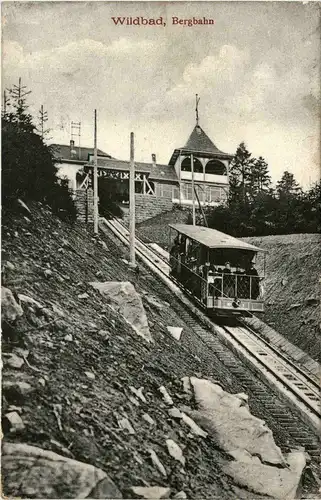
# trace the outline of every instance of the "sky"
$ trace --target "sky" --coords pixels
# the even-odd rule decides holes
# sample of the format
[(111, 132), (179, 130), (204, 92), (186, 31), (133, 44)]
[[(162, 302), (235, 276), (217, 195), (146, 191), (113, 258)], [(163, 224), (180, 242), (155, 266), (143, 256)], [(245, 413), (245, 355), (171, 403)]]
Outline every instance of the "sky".
[[(17, 85), (19, 76), (32, 93), (29, 97), (30, 111), (35, 114), (42, 104), (48, 113), (51, 141), (68, 145), (70, 138), (70, 121), (81, 122), (81, 146), (93, 146), (94, 108), (98, 116), (98, 147), (118, 159), (129, 159), (129, 132), (135, 132), (135, 160), (150, 162), (152, 152), (157, 155), (157, 162), (167, 164), (174, 149), (184, 146), (195, 124), (195, 94), (200, 95), (199, 110), (200, 125), (220, 150), (232, 154), (243, 140), (254, 157), (263, 156), (268, 163), (273, 181), (277, 181), (285, 170), (292, 172), (303, 187), (307, 188), (320, 177), (320, 5), (316, 3), (282, 2), (49, 2), (2, 2), (2, 89)], [(112, 16), (155, 19), (162, 17), (163, 24), (156, 26), (115, 25)], [(182, 19), (205, 18), (215, 20), (215, 24), (187, 26), (172, 23), (173, 16)]]

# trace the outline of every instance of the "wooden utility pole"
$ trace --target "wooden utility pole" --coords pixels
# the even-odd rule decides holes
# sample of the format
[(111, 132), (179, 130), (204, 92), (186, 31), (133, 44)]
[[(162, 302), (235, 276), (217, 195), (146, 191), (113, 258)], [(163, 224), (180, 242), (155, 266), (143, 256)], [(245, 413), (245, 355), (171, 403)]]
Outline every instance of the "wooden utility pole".
[(193, 154), (191, 154), (191, 165), (192, 183), (192, 219), (194, 227), (195, 225), (195, 218), (196, 220), (195, 211), (195, 196), (194, 189), (195, 191), (194, 180), (194, 161)]
[(98, 234), (98, 178), (97, 155), (97, 111), (95, 108), (94, 115), (94, 164), (93, 177), (94, 199), (94, 234)]
[(180, 149), (179, 156), (179, 166), (178, 170), (179, 174), (179, 206), (181, 206), (182, 199), (182, 195), (181, 190), (182, 190), (181, 173), (181, 162), (182, 164), (181, 157), (181, 151)]
[(6, 90), (4, 90), (3, 97), (3, 113), (5, 116), (7, 112), (7, 108), (8, 100)]
[(135, 175), (134, 152), (134, 134), (132, 131), (130, 134), (130, 164), (129, 187), (129, 230), (130, 252), (130, 267), (136, 267), (135, 256)]

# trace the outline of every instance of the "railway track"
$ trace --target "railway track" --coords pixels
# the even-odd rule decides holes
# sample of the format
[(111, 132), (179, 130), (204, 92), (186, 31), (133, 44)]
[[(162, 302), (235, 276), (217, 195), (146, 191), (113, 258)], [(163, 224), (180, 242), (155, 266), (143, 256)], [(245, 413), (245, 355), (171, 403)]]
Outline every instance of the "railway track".
[[(320, 406), (320, 387), (314, 378), (306, 373), (262, 338), (253, 330), (239, 322), (232, 326), (216, 324), (187, 299), (177, 284), (169, 275), (170, 270), (166, 252), (154, 246), (148, 245), (136, 237), (136, 253), (144, 263), (148, 265), (183, 302), (179, 315), (190, 328), (242, 383), (243, 386), (262, 406), (287, 432), (299, 446), (304, 446), (313, 458), (320, 460), (320, 446), (318, 438), (320, 430), (321, 411)], [(125, 245), (129, 245), (129, 233), (127, 228), (117, 220), (110, 220), (102, 219), (100, 227), (110, 229)], [(246, 362), (249, 368), (259, 376), (261, 383), (247, 376), (239, 358)], [(281, 394), (286, 397), (287, 404), (281, 402), (279, 398), (266, 393), (266, 383), (277, 394)], [(293, 411), (289, 413), (289, 403)]]

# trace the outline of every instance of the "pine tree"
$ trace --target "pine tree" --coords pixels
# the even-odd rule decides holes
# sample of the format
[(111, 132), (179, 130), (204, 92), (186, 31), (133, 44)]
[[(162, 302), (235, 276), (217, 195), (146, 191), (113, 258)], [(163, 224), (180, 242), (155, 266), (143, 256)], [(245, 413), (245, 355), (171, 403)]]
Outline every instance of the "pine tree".
[(45, 144), (42, 137), (38, 134), (32, 117), (28, 112), (27, 97), (31, 92), (26, 90), (19, 78), (19, 84), (8, 91), (11, 98), (11, 109), (3, 115), (2, 124), (2, 203), (6, 210), (12, 209), (17, 198), (28, 200), (44, 202), (51, 206), (54, 212), (66, 218), (75, 219), (76, 211), (67, 186), (57, 176), (57, 169), (51, 148)]
[(3, 95), (2, 113), (2, 117), (6, 117), (9, 111), (10, 101), (8, 94), (8, 91), (4, 90)]
[(244, 205), (247, 203), (251, 170), (254, 163), (254, 158), (253, 160), (252, 155), (248, 150), (244, 142), (242, 142), (238, 147), (235, 155), (231, 162), (229, 171), (230, 183), (230, 202), (234, 202), (237, 201)]
[(276, 189), (277, 196), (280, 198), (298, 197), (302, 194), (302, 189), (299, 185), (295, 179), (293, 174), (287, 171), (285, 171), (282, 176), (279, 182), (277, 182)]
[(48, 129), (45, 128), (46, 124), (48, 121), (48, 112), (44, 110), (44, 109), (43, 105), (41, 105), (38, 116), (38, 127), (37, 129), (43, 140), (45, 137), (49, 132), (51, 130), (47, 128)]
[(28, 91), (26, 86), (22, 85), (22, 81), (20, 77), (17, 85), (13, 85), (12, 89), (8, 89), (11, 104), (12, 112), (8, 114), (9, 120), (17, 123), (20, 129), (29, 132), (34, 130), (35, 128), (32, 122), (32, 116), (27, 111), (29, 107), (27, 104), (27, 97), (32, 91)]
[(258, 194), (263, 192), (268, 193), (271, 185), (271, 178), (269, 174), (268, 165), (264, 158), (260, 156), (259, 158), (254, 160), (249, 177), (249, 192), (252, 199), (254, 199)]

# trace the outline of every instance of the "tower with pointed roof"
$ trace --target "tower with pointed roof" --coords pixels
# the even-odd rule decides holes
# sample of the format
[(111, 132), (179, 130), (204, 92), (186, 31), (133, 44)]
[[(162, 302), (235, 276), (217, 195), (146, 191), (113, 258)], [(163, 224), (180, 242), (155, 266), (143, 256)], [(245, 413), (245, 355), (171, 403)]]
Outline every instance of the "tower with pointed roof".
[(191, 205), (193, 197), (192, 194), (192, 178), (191, 155), (193, 155), (194, 184), (196, 192), (201, 204), (207, 206), (214, 206), (225, 201), (228, 195), (229, 179), (228, 175), (230, 162), (233, 156), (219, 150), (204, 131), (199, 124), (197, 107), (196, 110), (196, 124), (185, 145), (181, 148), (175, 149), (169, 161), (169, 165), (174, 166), (179, 182), (179, 199), (174, 201), (183, 205)]

